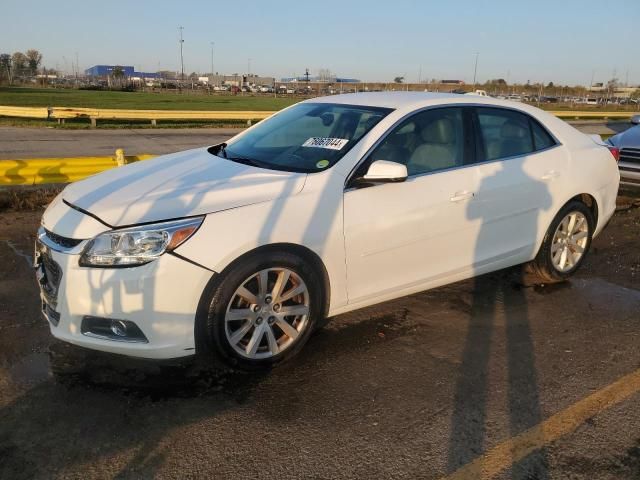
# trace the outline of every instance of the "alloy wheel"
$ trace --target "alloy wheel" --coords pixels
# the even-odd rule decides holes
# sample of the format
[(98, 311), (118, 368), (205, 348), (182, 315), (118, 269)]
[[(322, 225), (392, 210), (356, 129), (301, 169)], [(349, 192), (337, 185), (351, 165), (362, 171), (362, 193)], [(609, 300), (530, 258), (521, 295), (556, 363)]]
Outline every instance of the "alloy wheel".
[(583, 256), (588, 243), (589, 229), (589, 225), (584, 214), (577, 211), (572, 211), (565, 216), (556, 229), (551, 246), (551, 257), (553, 265), (559, 272), (567, 272), (576, 266)]
[(225, 315), (225, 333), (230, 346), (241, 356), (253, 360), (260, 360), (272, 357), (292, 347), (307, 327), (310, 308), (309, 291), (303, 279), (290, 269), (277, 267), (261, 270), (243, 281), (233, 294)]

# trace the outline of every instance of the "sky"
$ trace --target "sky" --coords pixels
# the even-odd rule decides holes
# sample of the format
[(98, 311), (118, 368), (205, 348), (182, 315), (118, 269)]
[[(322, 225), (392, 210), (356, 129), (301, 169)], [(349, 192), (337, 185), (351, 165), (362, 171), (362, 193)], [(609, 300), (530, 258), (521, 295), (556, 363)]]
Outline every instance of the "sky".
[(538, 82), (573, 85), (607, 81), (615, 74), (622, 83), (640, 84), (640, 0), (594, 1), (590, 0), (430, 1), (399, 0), (380, 2), (375, 0), (271, 1), (187, 1), (143, 0), (129, 1), (24, 0), (5, 2), (1, 9), (0, 54), (36, 48), (42, 52), (44, 66), (70, 72), (77, 53), (81, 70), (96, 64), (134, 65), (137, 71), (180, 70), (178, 26), (183, 26), (185, 73), (210, 71), (212, 41), (215, 71), (228, 74), (248, 72), (275, 77), (302, 75), (307, 67), (313, 76), (321, 69), (328, 69), (339, 76), (386, 82), (403, 75), (409, 83), (424, 79), (459, 79), (472, 83), (477, 52), (477, 78), (479, 82), (502, 77), (509, 82)]

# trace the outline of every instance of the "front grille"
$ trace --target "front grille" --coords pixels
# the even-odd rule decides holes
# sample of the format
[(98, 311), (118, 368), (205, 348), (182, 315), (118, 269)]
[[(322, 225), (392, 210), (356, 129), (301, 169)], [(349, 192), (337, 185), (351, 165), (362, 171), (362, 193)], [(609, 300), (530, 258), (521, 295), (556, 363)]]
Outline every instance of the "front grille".
[(635, 163), (640, 164), (640, 148), (631, 148), (627, 147), (620, 150), (620, 157), (619, 161), (622, 162)]
[(65, 248), (72, 248), (80, 244), (83, 240), (74, 239), (58, 235), (50, 231), (45, 229), (45, 233), (48, 238), (53, 242), (58, 245)]
[(44, 269), (47, 286), (51, 293), (56, 293), (61, 279), (62, 273), (60, 268), (58, 264), (50, 258), (47, 254), (42, 254), (42, 261)]
[(44, 302), (43, 303), (43, 312), (45, 316), (54, 326), (58, 326), (60, 319), (60, 313), (56, 312), (50, 305)]

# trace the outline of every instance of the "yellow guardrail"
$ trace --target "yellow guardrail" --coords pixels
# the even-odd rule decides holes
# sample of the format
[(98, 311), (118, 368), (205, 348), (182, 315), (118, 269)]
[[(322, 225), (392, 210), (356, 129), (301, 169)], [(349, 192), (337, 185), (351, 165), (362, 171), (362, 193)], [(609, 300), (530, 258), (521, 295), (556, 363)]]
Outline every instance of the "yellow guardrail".
[(638, 114), (638, 112), (626, 111), (622, 111), (606, 112), (594, 110), (595, 111), (550, 111), (548, 112), (560, 118), (602, 118), (609, 119), (630, 118), (633, 116)]
[(28, 118), (44, 119), (48, 118), (49, 114), (47, 107), (28, 107), (6, 106), (0, 106), (0, 116)]
[(119, 149), (114, 156), (62, 158), (45, 158), (10, 160), (0, 160), (0, 185), (30, 185), (56, 183), (66, 183), (76, 181), (103, 171), (128, 163), (153, 158), (154, 156), (149, 154), (130, 156), (125, 156), (123, 152)]
[(24, 107), (0, 106), (0, 116), (45, 119), (53, 119), (63, 122), (67, 119), (85, 118), (90, 120), (94, 127), (99, 119), (136, 120), (148, 120), (154, 124), (159, 120), (260, 120), (268, 117), (276, 112), (270, 111), (215, 111), (157, 110), (106, 109), (65, 107)]
[[(51, 107), (51, 117), (57, 119), (84, 118), (109, 119), (173, 120), (208, 119), (234, 119), (245, 120), (264, 119), (276, 112), (254, 111), (194, 111), (172, 110), (137, 110), (115, 109), (70, 108), (62, 107)], [(0, 107), (0, 116), (2, 113), (2, 107)]]
[[(85, 118), (91, 120), (93, 127), (99, 119), (136, 120), (148, 120), (154, 124), (159, 120), (260, 120), (268, 117), (277, 112), (271, 111), (217, 111), (157, 110), (106, 109), (88, 108), (62, 107), (24, 107), (0, 106), (0, 116), (48, 119), (56, 119), (61, 122), (67, 119)], [(549, 111), (560, 118), (629, 118), (638, 112), (624, 111), (603, 111), (595, 110), (567, 111)]]

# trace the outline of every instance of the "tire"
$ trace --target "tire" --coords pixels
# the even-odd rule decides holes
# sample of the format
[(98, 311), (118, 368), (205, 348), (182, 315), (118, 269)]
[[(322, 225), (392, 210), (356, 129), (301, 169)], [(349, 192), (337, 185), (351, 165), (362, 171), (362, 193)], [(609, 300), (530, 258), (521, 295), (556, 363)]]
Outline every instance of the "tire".
[[(272, 251), (249, 256), (232, 265), (224, 272), (214, 288), (210, 298), (206, 321), (206, 334), (208, 346), (218, 358), (231, 367), (250, 370), (271, 368), (292, 358), (301, 350), (321, 320), (325, 295), (324, 288), (319, 275), (309, 263), (299, 256), (291, 253)], [(261, 278), (267, 278), (267, 294), (261, 295)], [(302, 291), (291, 298), (279, 302), (279, 298), (285, 299), (287, 294)], [(285, 283), (277, 296), (278, 282)], [(284, 310), (301, 314), (285, 316)], [(244, 315), (249, 318), (235, 318)], [(306, 293), (301, 290), (306, 286)]]
[[(571, 201), (560, 210), (551, 223), (546, 233), (538, 253), (534, 260), (526, 264), (525, 272), (532, 275), (534, 283), (558, 283), (566, 280), (574, 274), (582, 264), (590, 248), (595, 227), (595, 220), (592, 212), (584, 203), (577, 201)], [(586, 235), (577, 240), (580, 245), (574, 244), (568, 239), (565, 241), (569, 242), (565, 256), (569, 260), (562, 267), (562, 252), (565, 248), (562, 237), (567, 226), (563, 221), (575, 214), (577, 219), (573, 226), (578, 225), (581, 218), (585, 218), (582, 224), (586, 230)], [(574, 260), (574, 256), (579, 253), (579, 257)], [(581, 254), (577, 247), (583, 248)], [(560, 253), (560, 259), (556, 262), (557, 257)], [(577, 234), (570, 238), (578, 238)], [(580, 236), (585, 233), (580, 231)]]

